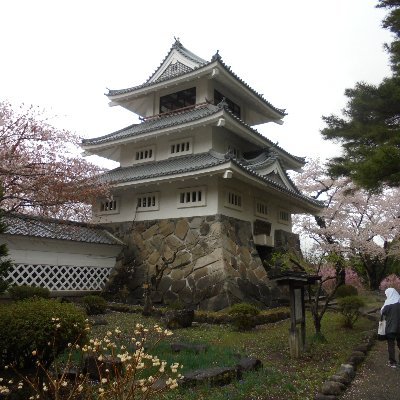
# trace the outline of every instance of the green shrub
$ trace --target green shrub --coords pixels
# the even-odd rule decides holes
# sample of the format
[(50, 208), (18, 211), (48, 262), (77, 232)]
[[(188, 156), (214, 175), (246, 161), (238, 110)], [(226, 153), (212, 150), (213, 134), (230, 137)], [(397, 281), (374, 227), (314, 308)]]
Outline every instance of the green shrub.
[(356, 296), (358, 295), (358, 291), (357, 288), (351, 285), (344, 284), (344, 285), (339, 286), (335, 294), (337, 298), (341, 298), (349, 296)]
[(43, 298), (47, 299), (50, 298), (50, 293), (49, 289), (40, 287), (30, 286), (25, 285), (21, 286), (13, 286), (8, 289), (8, 292), (13, 300), (23, 300), (34, 297)]
[(107, 304), (106, 300), (100, 296), (96, 295), (88, 295), (83, 297), (82, 302), (86, 311), (88, 315), (92, 315), (103, 314), (106, 312)]
[(236, 329), (241, 330), (250, 330), (256, 326), (256, 322), (255, 317), (261, 312), (255, 305), (246, 303), (236, 303), (229, 309), (228, 313), (232, 318), (231, 322)]
[(85, 314), (72, 304), (61, 303), (55, 300), (40, 299), (36, 298), (0, 306), (0, 350), (0, 366), (15, 362), (16, 368), (31, 368), (38, 360), (48, 367), (56, 356), (61, 353), (68, 347), (68, 343), (81, 344), (86, 340), (85, 321)]
[(354, 324), (357, 320), (361, 313), (359, 309), (365, 305), (364, 301), (358, 296), (347, 296), (339, 299), (338, 302), (339, 309), (343, 317), (343, 326), (349, 328), (353, 328)]

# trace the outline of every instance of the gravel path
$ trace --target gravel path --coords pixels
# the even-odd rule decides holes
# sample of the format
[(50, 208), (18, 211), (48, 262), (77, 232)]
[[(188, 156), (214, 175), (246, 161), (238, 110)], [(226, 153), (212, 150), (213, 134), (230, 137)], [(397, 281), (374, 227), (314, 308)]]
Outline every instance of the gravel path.
[(400, 368), (393, 369), (386, 365), (388, 358), (386, 341), (377, 341), (369, 353), (364, 363), (359, 368), (355, 378), (350, 386), (340, 400), (400, 400)]

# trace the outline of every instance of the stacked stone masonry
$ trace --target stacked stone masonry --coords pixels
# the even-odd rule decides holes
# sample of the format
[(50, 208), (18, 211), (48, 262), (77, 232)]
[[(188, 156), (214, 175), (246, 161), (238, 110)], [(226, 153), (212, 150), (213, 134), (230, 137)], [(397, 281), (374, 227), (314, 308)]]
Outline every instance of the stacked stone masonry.
[(200, 309), (217, 310), (227, 307), (236, 302), (249, 301), (268, 306), (279, 292), (273, 283), (268, 280), (267, 274), (253, 242), (250, 223), (221, 215), (113, 224), (114, 233), (127, 243), (127, 247), (121, 256), (112, 275), (108, 286), (111, 291), (116, 291), (120, 285), (128, 286), (131, 302), (141, 302), (143, 298), (143, 285), (155, 274), (156, 266), (163, 266), (163, 260), (173, 261), (164, 272), (156, 290), (152, 290), (152, 303), (173, 303), (178, 302), (188, 307)]

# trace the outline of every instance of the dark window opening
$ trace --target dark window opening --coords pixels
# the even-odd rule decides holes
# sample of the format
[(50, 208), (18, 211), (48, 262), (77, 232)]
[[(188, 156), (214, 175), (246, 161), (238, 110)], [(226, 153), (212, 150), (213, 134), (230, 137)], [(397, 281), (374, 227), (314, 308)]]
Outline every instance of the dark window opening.
[(193, 88), (187, 89), (174, 93), (164, 96), (160, 97), (160, 113), (164, 113), (169, 112), (180, 109), (186, 107), (195, 105), (196, 101), (196, 89), (194, 86)]
[(214, 90), (214, 103), (215, 105), (219, 104), (225, 97), (225, 102), (226, 102), (230, 111), (235, 115), (240, 118), (241, 116), (241, 110), (239, 106), (234, 102), (216, 90)]

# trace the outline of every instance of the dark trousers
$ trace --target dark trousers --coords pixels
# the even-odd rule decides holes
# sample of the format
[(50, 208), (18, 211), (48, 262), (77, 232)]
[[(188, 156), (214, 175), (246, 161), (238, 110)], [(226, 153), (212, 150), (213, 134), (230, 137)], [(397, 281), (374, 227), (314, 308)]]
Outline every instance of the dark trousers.
[(395, 345), (395, 341), (397, 342), (397, 346), (400, 351), (400, 334), (393, 333), (389, 333), (386, 335), (387, 339), (387, 343), (389, 358), (389, 362), (392, 363), (396, 363)]

